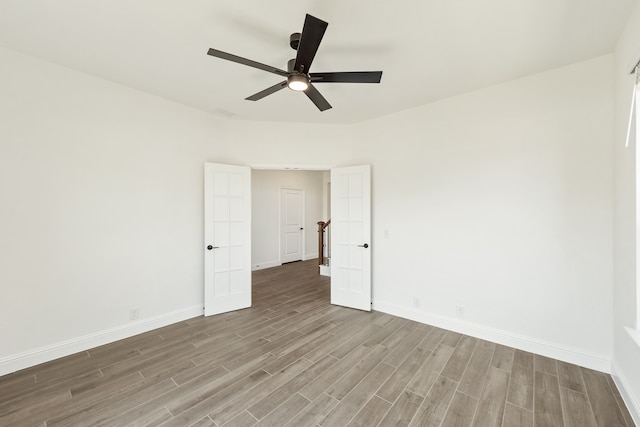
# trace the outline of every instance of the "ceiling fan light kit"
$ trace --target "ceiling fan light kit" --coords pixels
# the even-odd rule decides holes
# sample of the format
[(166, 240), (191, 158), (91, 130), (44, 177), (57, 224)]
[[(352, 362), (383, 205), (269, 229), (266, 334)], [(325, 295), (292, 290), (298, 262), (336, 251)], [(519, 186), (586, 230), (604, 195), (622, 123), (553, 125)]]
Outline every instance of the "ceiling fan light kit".
[(309, 79), (307, 76), (300, 74), (290, 74), (287, 79), (287, 84), (289, 88), (294, 91), (304, 91), (308, 89), (310, 84)]
[(207, 51), (209, 55), (266, 71), (286, 78), (286, 80), (246, 98), (246, 100), (256, 101), (287, 87), (294, 91), (302, 92), (322, 111), (332, 108), (328, 102), (315, 87), (313, 83), (380, 83), (383, 71), (309, 73), (309, 70), (327, 27), (329, 23), (307, 14), (305, 20), (302, 33), (293, 33), (290, 37), (290, 47), (297, 51), (296, 57), (288, 62), (286, 71), (264, 64), (211, 48)]

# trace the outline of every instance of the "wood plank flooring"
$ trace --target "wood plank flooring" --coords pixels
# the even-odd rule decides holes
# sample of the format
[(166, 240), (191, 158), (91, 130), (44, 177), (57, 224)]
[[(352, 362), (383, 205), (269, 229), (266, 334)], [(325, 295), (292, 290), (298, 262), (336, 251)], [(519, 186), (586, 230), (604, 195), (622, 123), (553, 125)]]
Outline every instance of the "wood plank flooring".
[(0, 382), (0, 425), (5, 426), (296, 426), (554, 426), (630, 426), (634, 425), (610, 376), (602, 373), (382, 313), (368, 313), (329, 305), (329, 279), (319, 276), (314, 260), (255, 272), (253, 276), (253, 308), (207, 318), (200, 317), (1, 377)]

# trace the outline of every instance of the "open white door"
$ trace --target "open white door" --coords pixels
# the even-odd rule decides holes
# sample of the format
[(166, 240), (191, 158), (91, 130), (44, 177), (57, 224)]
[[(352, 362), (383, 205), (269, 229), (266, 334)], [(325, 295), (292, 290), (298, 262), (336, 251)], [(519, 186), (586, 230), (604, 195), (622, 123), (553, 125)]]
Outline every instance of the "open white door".
[(331, 170), (331, 303), (367, 311), (371, 311), (371, 228), (370, 165), (335, 168)]
[(245, 167), (210, 163), (205, 163), (204, 182), (204, 289), (205, 302), (204, 313), (207, 316), (250, 307), (251, 301), (251, 172), (249, 167)]

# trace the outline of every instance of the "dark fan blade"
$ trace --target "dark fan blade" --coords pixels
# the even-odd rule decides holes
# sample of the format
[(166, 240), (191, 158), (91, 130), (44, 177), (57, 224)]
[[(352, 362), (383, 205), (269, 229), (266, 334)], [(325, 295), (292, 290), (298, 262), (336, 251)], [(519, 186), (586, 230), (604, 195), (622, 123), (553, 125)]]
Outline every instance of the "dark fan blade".
[(380, 83), (382, 74), (382, 71), (373, 71), (369, 72), (337, 72), (315, 73), (310, 74), (311, 81), (314, 83), (326, 83), (324, 82), (333, 83), (331, 82), (340, 83)]
[(286, 77), (289, 73), (283, 70), (251, 60), (218, 50), (210, 48), (208, 51), (208, 55), (216, 57), (234, 62), (252, 67), (276, 74), (282, 76)]
[(294, 68), (294, 70), (304, 73), (308, 73), (324, 34), (329, 23), (307, 14), (305, 20), (300, 40)]
[(308, 89), (304, 91), (307, 96), (317, 107), (320, 111), (324, 111), (328, 109), (332, 108), (330, 104), (327, 101), (314, 86), (310, 84)]
[(283, 82), (277, 84), (264, 90), (257, 93), (249, 97), (245, 98), (247, 100), (255, 101), (259, 100), (280, 90), (286, 87), (287, 87), (287, 81), (283, 81)]

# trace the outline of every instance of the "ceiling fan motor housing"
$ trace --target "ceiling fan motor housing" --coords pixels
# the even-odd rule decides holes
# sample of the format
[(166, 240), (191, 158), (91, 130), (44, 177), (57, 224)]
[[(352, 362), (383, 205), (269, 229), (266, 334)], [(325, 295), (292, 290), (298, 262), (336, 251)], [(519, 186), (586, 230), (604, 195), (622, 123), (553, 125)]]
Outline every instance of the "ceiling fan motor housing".
[(290, 35), (290, 46), (292, 49), (297, 51), (298, 49), (301, 37), (301, 33), (294, 33)]

